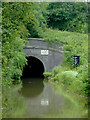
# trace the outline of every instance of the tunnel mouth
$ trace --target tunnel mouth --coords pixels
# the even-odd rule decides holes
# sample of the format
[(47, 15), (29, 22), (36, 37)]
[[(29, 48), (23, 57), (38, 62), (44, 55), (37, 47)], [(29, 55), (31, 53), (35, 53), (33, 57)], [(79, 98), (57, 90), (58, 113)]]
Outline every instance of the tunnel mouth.
[(41, 60), (33, 56), (28, 56), (26, 57), (27, 61), (27, 64), (24, 66), (23, 71), (22, 78), (32, 78), (35, 77), (33, 78), (38, 77), (42, 77), (43, 78), (44, 77), (43, 74), (45, 70), (44, 66)]

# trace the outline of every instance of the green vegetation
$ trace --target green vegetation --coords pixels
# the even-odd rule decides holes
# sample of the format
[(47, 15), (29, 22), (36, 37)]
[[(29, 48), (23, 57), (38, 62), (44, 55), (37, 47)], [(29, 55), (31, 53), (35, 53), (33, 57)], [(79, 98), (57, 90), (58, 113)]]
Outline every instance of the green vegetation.
[[(81, 93), (85, 95), (86, 94), (88, 94), (88, 86), (89, 88), (88, 83), (88, 35), (84, 34), (77, 33), (73, 32), (61, 31), (49, 29), (46, 29), (46, 30), (43, 35), (43, 36), (45, 39), (46, 40), (50, 42), (50, 43), (55, 42), (63, 43), (64, 44), (62, 48), (64, 49), (64, 55), (63, 53), (64, 59), (64, 60), (61, 66), (54, 69), (52, 75), (53, 73), (52, 77), (54, 81), (59, 81), (59, 82), (61, 81), (60, 85), (62, 82), (64, 86), (65, 84), (65, 89), (67, 85), (67, 88), (69, 83), (70, 85), (70, 89), (72, 89), (72, 91), (78, 91), (78, 94), (82, 94)], [(74, 62), (73, 57), (75, 56), (80, 56), (80, 64), (77, 68), (77, 72), (76, 73), (76, 69), (74, 65)], [(82, 85), (81, 86), (81, 87), (78, 86)], [(78, 73), (77, 75), (75, 74)], [(77, 76), (74, 76), (75, 75)]]
[(51, 72), (44, 72), (43, 75), (51, 75)]
[(50, 78), (49, 77), (53, 74), (50, 72), (44, 72), (43, 74), (45, 78), (45, 80), (49, 80)]
[[(57, 29), (56, 30), (50, 29), (46, 29), (44, 33), (42, 35), (46, 41), (51, 42), (49, 43), (56, 42), (54, 43), (59, 43), (60, 45), (63, 44), (63, 46), (59, 47), (64, 49), (64, 53), (63, 55), (64, 59), (62, 65), (57, 67), (53, 70), (51, 79), (52, 79), (57, 82), (60, 82), (61, 85), (61, 83), (66, 86), (64, 87), (67, 88), (73, 91), (79, 93), (77, 94), (88, 95), (88, 87), (89, 89), (88, 82), (88, 35), (86, 34), (82, 34), (74, 32), (60, 31)], [(80, 65), (77, 66), (77, 72), (76, 70), (76, 66), (74, 64), (74, 59), (73, 57), (75, 56), (80, 56)]]
[[(71, 91), (75, 92), (79, 94), (86, 95), (88, 95), (88, 87), (89, 89), (88, 82), (88, 35), (84, 34), (77, 33), (73, 32), (61, 31), (49, 29), (46, 29), (46, 30), (43, 35), (45, 39), (51, 43), (52, 42), (56, 42), (63, 43), (63, 45), (64, 46), (60, 47), (64, 49), (64, 55), (63, 53), (64, 59), (64, 60), (61, 66), (56, 67), (53, 71), (52, 74), (51, 80), (55, 81), (53, 82), (57, 82), (61, 85), (66, 87), (63, 88), (67, 88)], [(77, 66), (77, 72), (75, 67), (74, 65), (74, 62), (73, 57), (75, 56), (80, 56), (80, 65)]]
[[(56, 68), (55, 68), (52, 73), (51, 82), (52, 80), (55, 84), (59, 83), (57, 84), (60, 85), (65, 91), (69, 91), (69, 92), (77, 94), (77, 95), (86, 96), (88, 95), (88, 86), (89, 88), (88, 83), (88, 78), (87, 74), (88, 70), (87, 71), (87, 66), (83, 67), (79, 67), (77, 71), (77, 72), (74, 70), (67, 70), (69, 69), (63, 66), (61, 66)], [(87, 76), (84, 76), (85, 75)]]
[[(74, 32), (61, 31), (57, 29), (55, 30), (50, 29), (46, 29), (46, 31), (42, 34), (45, 40), (49, 42), (50, 43), (54, 42), (56, 43), (63, 44), (63, 46), (59, 48), (63, 48), (64, 49), (64, 53), (63, 55), (64, 59), (62, 65), (56, 67), (53, 71), (49, 81), (55, 86), (55, 90), (59, 92), (57, 93), (63, 93), (65, 95), (66, 93), (70, 100), (75, 100), (77, 105), (76, 110), (77, 111), (76, 116), (75, 116), (75, 112), (74, 114), (72, 109), (72, 117), (79, 116), (78, 111), (78, 106), (79, 107), (81, 108), (82, 117), (86, 117), (88, 113), (87, 107), (88, 103), (87, 97), (89, 93), (88, 92), (89, 87), (90, 89), (88, 78), (88, 35), (86, 34), (82, 34)], [(80, 56), (80, 65), (77, 66), (77, 70), (76, 71), (76, 66), (74, 66), (74, 61), (73, 57), (75, 56)], [(60, 111), (60, 116), (56, 116), (57, 117), (67, 118), (71, 116), (71, 110), (69, 115), (69, 113), (64, 115), (63, 112)], [(51, 117), (49, 114), (48, 117)], [(81, 103), (80, 105), (77, 103)], [(63, 90), (64, 92), (61, 91)], [(54, 116), (55, 117), (55, 114)]]
[[(22, 105), (21, 103), (25, 104), (22, 97), (18, 97), (16, 102), (17, 91), (22, 88), (20, 87), (13, 87), (18, 85), (22, 86), (21, 78), (22, 74), (23, 68), (27, 62), (25, 52), (24, 54), (23, 49), (28, 42), (27, 39), (29, 37), (41, 37), (43, 38), (51, 44), (53, 42), (61, 44), (59, 45), (63, 44), (62, 48), (64, 49), (64, 55), (63, 53), (64, 60), (61, 66), (56, 67), (53, 71), (52, 74), (51, 80), (56, 87), (61, 86), (65, 91), (69, 91), (68, 90), (77, 95), (86, 96), (88, 96), (88, 87), (89, 89), (88, 80), (88, 37), (86, 33), (87, 33), (87, 3), (80, 3), (82, 2), (74, 3), (75, 2), (71, 3), (64, 2), (58, 3), (49, 3), (41, 2), (43, 3), (29, 2), (3, 2), (2, 5), (2, 89), (3, 97), (2, 101), (3, 113), (3, 117), (11, 117), (13, 113), (18, 117), (22, 116), (15, 112), (16, 109), (20, 112), (19, 108), (21, 109)], [(73, 56), (74, 56), (76, 55), (80, 56), (80, 64), (77, 68), (77, 72), (74, 65), (73, 64)], [(26, 108), (25, 108), (21, 110), (23, 115), (24, 113)], [(51, 75), (51, 73), (44, 73), (44, 75)], [(13, 107), (18, 105), (18, 109)]]
[(69, 31), (74, 31), (82, 33), (87, 33), (88, 31), (87, 27), (88, 23), (88, 7), (87, 3), (77, 2), (58, 2), (54, 3), (50, 3), (50, 5), (48, 7), (48, 26), (54, 28), (58, 28), (59, 30), (66, 31), (64, 30)]
[[(40, 10), (39, 10), (38, 14), (37, 11), (40, 7), (41, 6), (43, 7), (43, 3), (39, 5), (38, 3), (32, 3), (25, 2), (27, 3), (11, 2), (6, 2), (8, 3), (3, 2), (2, 5), (2, 42), (2, 86), (3, 102), (3, 106), (1, 107), (5, 108), (4, 110), (3, 108), (3, 117), (7, 117), (11, 115), (10, 108), (8, 111), (7, 109), (8, 107), (14, 109), (13, 106), (14, 105), (9, 103), (11, 103), (13, 94), (14, 94), (12, 89), (13, 84), (21, 84), (20, 78), (22, 75), (23, 68), (26, 63), (27, 62), (25, 52), (24, 54), (23, 49), (28, 42), (27, 43), (27, 38), (30, 36), (38, 36), (37, 30), (39, 31), (38, 29), (42, 30), (41, 25), (43, 28), (44, 24), (44, 22), (43, 24), (44, 19), (42, 15), (43, 14), (39, 14)], [(6, 96), (7, 91), (12, 91), (10, 97), (8, 93)], [(6, 109), (7, 113), (7, 114), (4, 113), (5, 109)], [(40, 22), (42, 19), (42, 24), (40, 24)], [(17, 98), (17, 101), (20, 102), (18, 99), (20, 98)], [(41, 9), (43, 10), (43, 8)]]
[[(52, 76), (49, 78), (51, 83), (55, 86), (56, 89), (54, 89), (60, 93), (62, 93), (62, 89), (64, 92), (64, 94), (68, 94), (68, 96), (74, 96), (69, 98), (78, 102), (77, 103), (77, 104), (81, 102), (81, 103), (83, 103), (78, 107), (81, 107), (81, 113), (83, 110), (82, 116), (87, 116), (88, 112), (87, 108), (88, 102), (87, 97), (89, 93), (88, 92), (89, 87), (90, 89), (88, 78), (88, 35), (86, 34), (82, 34), (74, 32), (60, 31), (56, 29), (52, 30), (53, 29), (46, 29), (46, 30), (43, 34), (43, 38), (44, 36), (45, 40), (49, 41), (49, 43), (55, 42), (56, 43), (63, 44), (63, 46), (59, 48), (63, 48), (64, 50), (63, 58), (64, 57), (63, 63), (55, 68), (54, 69), (52, 73)], [(80, 56), (80, 63), (77, 67), (77, 71), (76, 69), (76, 66), (74, 64), (74, 56)], [(56, 116), (59, 117), (63, 117), (63, 113), (62, 115), (61, 113), (60, 116)], [(70, 116), (69, 113), (66, 117)], [(71, 114), (74, 116), (74, 113)], [(80, 101), (84, 101), (82, 102)], [(65, 118), (65, 114), (64, 116)], [(49, 115), (48, 117), (50, 117)]]

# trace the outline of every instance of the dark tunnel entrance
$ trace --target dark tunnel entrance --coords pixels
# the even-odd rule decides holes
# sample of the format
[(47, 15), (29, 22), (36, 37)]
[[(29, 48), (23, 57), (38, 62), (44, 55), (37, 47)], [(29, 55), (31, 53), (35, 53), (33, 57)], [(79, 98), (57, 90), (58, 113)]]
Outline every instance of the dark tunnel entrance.
[(42, 62), (37, 58), (32, 56), (25, 57), (27, 58), (27, 65), (25, 65), (25, 67), (23, 69), (23, 74), (22, 78), (26, 78), (35, 77), (43, 77), (44, 70), (44, 66)]

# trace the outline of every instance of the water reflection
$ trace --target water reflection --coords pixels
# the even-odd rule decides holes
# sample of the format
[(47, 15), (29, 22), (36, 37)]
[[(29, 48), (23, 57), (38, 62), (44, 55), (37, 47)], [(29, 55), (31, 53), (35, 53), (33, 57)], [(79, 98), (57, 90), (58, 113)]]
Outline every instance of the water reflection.
[(36, 97), (41, 94), (44, 88), (43, 79), (41, 78), (26, 78), (28, 79), (23, 79), (23, 86), (20, 92), (24, 97), (30, 97), (31, 98)]
[(24, 116), (26, 118), (47, 118), (45, 117), (50, 118), (48, 117), (53, 118), (74, 118), (79, 117), (81, 116), (80, 111), (81, 111), (80, 109), (75, 102), (72, 101), (63, 95), (59, 93), (59, 94), (55, 92), (54, 91), (50, 85), (50, 84), (47, 83), (43, 84), (43, 79), (41, 78), (31, 78), (29, 79), (24, 79), (23, 82), (23, 87), (20, 92), (24, 98), (25, 103), (27, 104), (26, 113)]
[(56, 113), (62, 108), (64, 104), (63, 103), (63, 99), (62, 95), (55, 94), (52, 88), (49, 84), (45, 84), (44, 86), (43, 81), (43, 79), (41, 78), (31, 78), (29, 79), (24, 79), (23, 82), (23, 87), (20, 92), (23, 95), (28, 107), (26, 113), (27, 113), (26, 117), (33, 118), (38, 117), (36, 118), (42, 117), (47, 114), (49, 113), (50, 114)]

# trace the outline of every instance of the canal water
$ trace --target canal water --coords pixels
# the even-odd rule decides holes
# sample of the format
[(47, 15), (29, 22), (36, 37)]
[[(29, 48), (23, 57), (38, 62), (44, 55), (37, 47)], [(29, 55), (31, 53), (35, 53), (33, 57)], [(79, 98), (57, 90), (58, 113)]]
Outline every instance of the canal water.
[(81, 109), (77, 106), (77, 104), (66, 97), (62, 94), (59, 94), (55, 92), (55, 91), (49, 83), (43, 81), (43, 78), (26, 78), (22, 80), (23, 84), (23, 86), (21, 90), (19, 92), (20, 95), (23, 96), (25, 103), (27, 104), (26, 113), (24, 116), (26, 118), (77, 118), (82, 117), (82, 113)]

